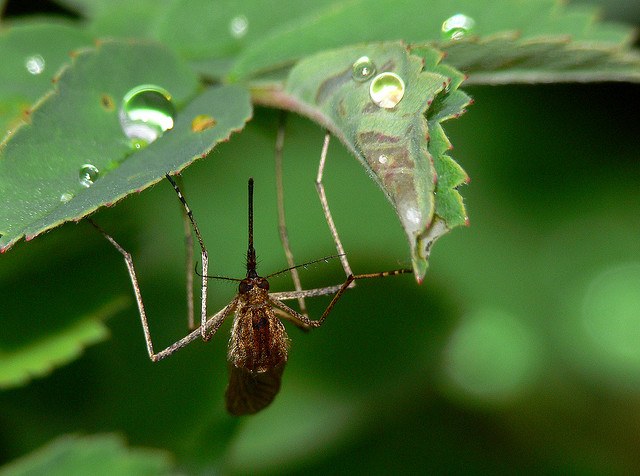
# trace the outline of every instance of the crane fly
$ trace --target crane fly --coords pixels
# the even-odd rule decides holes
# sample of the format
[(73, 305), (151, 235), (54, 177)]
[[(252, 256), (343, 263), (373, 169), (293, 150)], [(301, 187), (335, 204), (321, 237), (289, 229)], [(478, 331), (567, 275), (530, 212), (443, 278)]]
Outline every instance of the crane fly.
[[(166, 175), (181, 202), (186, 219), (192, 228), (200, 245), (202, 264), (201, 304), (201, 325), (182, 338), (159, 352), (155, 352), (132, 258), (130, 254), (94, 222), (89, 220), (123, 256), (129, 273), (137, 303), (149, 356), (152, 361), (156, 362), (165, 358), (197, 339), (210, 340), (227, 317), (234, 313), (234, 318), (228, 350), (230, 377), (225, 395), (227, 411), (234, 415), (243, 415), (256, 413), (270, 404), (279, 391), (282, 374), (288, 358), (289, 340), (281, 318), (287, 319), (300, 328), (306, 330), (321, 326), (337, 302), (355, 280), (411, 273), (410, 268), (385, 272), (354, 275), (350, 273), (342, 284), (320, 288), (270, 293), (268, 278), (320, 261), (325, 261), (333, 257), (322, 258), (303, 265), (290, 267), (263, 277), (257, 273), (256, 253), (253, 242), (253, 178), (248, 181), (248, 246), (246, 258), (246, 275), (243, 279), (207, 275), (209, 262), (207, 250), (192, 212), (178, 185), (171, 176)], [(238, 292), (231, 302), (212, 316), (207, 318), (207, 279), (238, 281)], [(312, 321), (305, 312), (297, 312), (282, 301), (334, 294), (332, 299), (319, 319)], [(188, 300), (193, 298), (193, 281), (187, 278)], [(193, 324), (193, 304), (188, 306), (189, 322)], [(188, 232), (186, 243), (190, 242), (191, 236)], [(187, 262), (192, 259), (187, 252)]]

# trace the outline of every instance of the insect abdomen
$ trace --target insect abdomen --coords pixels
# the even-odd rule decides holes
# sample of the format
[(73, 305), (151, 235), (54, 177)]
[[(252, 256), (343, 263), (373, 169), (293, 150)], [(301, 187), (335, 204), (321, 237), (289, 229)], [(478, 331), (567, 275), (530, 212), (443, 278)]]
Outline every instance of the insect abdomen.
[(283, 324), (275, 315), (270, 306), (256, 308), (245, 308), (236, 316), (230, 341), (228, 356), (230, 362), (236, 367), (245, 369), (252, 372), (263, 372), (287, 362), (289, 341)]

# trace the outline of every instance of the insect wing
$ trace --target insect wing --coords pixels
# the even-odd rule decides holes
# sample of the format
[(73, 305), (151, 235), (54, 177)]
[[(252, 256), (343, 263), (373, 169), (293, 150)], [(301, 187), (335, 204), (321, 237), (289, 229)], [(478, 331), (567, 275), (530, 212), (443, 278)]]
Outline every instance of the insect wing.
[(227, 411), (231, 414), (238, 416), (256, 413), (270, 404), (274, 399), (280, 388), (282, 375), (286, 362), (283, 363), (264, 372), (252, 372), (243, 368), (236, 367), (230, 363), (230, 380), (225, 395), (226, 405)]

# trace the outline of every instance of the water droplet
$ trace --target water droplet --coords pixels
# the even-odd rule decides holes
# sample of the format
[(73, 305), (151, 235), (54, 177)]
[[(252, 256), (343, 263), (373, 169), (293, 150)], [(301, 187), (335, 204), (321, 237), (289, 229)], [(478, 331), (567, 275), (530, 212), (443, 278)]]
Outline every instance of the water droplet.
[(405, 90), (405, 86), (403, 80), (395, 73), (386, 72), (378, 75), (372, 80), (370, 87), (370, 97), (377, 106), (388, 109), (395, 107), (403, 98)]
[(69, 202), (74, 196), (74, 194), (70, 193), (62, 193), (60, 197), (60, 202), (65, 203)]
[(87, 188), (94, 184), (94, 182), (98, 179), (99, 175), (99, 171), (96, 167), (91, 164), (84, 164), (81, 168), (79, 172), (79, 181), (81, 185)]
[(132, 148), (138, 150), (145, 148), (149, 143), (146, 140), (138, 138), (133, 138), (130, 143)]
[(33, 75), (38, 75), (42, 73), (45, 69), (45, 60), (41, 55), (37, 54), (28, 57), (25, 62), (25, 66), (28, 72)]
[(461, 14), (457, 14), (450, 17), (443, 22), (441, 30), (441, 35), (443, 40), (459, 40), (469, 35), (475, 24), (475, 20), (467, 15)]
[(217, 122), (212, 116), (205, 114), (200, 114), (195, 117), (192, 121), (191, 126), (193, 132), (201, 132), (208, 129), (212, 128), (216, 126)]
[(120, 112), (120, 120), (123, 131), (132, 141), (132, 147), (140, 148), (154, 141), (166, 131), (174, 127), (175, 110), (170, 93), (159, 86), (144, 84), (136, 87), (127, 92), (124, 96)]
[(229, 30), (232, 36), (238, 39), (243, 38), (247, 34), (249, 22), (247, 17), (243, 15), (239, 15), (234, 17), (231, 21), (229, 25)]
[(352, 76), (355, 81), (362, 82), (366, 81), (372, 77), (376, 72), (376, 66), (370, 58), (366, 56), (362, 56), (353, 63), (352, 70)]
[(380, 164), (385, 165), (388, 163), (388, 158), (387, 156), (383, 154), (378, 157), (378, 161)]

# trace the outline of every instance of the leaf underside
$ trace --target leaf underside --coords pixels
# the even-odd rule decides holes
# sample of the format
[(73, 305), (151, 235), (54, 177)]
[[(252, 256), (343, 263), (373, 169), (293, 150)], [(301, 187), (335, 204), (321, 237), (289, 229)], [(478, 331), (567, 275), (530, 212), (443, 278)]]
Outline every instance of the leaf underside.
[[(254, 89), (254, 99), (259, 103), (286, 108), (312, 118), (336, 135), (360, 162), (383, 190), (395, 209), (409, 241), (416, 278), (421, 281), (427, 269), (427, 259), (432, 242), (451, 228), (465, 223), (466, 213), (456, 188), (468, 178), (463, 170), (445, 154), (450, 145), (440, 126), (440, 121), (459, 116), (471, 99), (457, 88), (463, 76), (453, 69), (439, 64), (442, 54), (425, 46), (417, 56), (412, 54), (400, 41), (353, 46), (318, 54), (299, 62), (291, 71), (283, 88), (273, 84)], [(392, 72), (403, 78), (405, 86), (404, 98), (391, 109), (379, 107), (372, 101), (369, 91), (372, 79), (362, 82), (352, 79), (352, 64), (364, 55), (377, 64), (377, 73)]]

